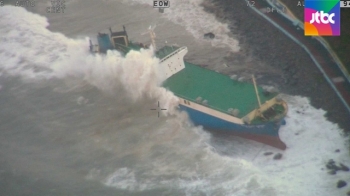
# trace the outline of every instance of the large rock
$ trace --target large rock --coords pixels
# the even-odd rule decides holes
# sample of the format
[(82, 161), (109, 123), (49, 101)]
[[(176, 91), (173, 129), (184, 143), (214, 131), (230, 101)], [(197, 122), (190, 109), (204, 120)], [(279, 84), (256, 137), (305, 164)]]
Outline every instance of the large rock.
[(347, 183), (345, 181), (341, 180), (340, 179), (337, 183), (337, 188), (341, 188), (347, 185)]
[(340, 169), (344, 171), (349, 171), (349, 167), (344, 165), (345, 164), (340, 163)]
[(272, 152), (265, 152), (264, 155), (267, 156), (272, 155), (274, 153)]
[(331, 174), (335, 173), (340, 170), (345, 171), (350, 171), (349, 167), (341, 163), (340, 162), (339, 166), (337, 165), (333, 159), (331, 159), (327, 162), (326, 166), (328, 170), (333, 171), (335, 172), (328, 172)]
[(281, 153), (277, 153), (273, 158), (275, 160), (280, 160), (281, 159), (283, 155)]
[(204, 38), (208, 39), (212, 39), (215, 38), (215, 34), (214, 34), (210, 32), (205, 34), (204, 33)]

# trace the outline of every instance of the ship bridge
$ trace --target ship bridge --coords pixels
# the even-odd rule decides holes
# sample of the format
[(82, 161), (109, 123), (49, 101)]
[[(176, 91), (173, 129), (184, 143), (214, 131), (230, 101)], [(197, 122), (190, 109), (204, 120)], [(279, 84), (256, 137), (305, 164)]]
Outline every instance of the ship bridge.
[(165, 46), (164, 47), (160, 49), (156, 52), (156, 56), (160, 59), (160, 66), (161, 72), (166, 76), (164, 77), (168, 78), (177, 73), (185, 68), (185, 64), (183, 59), (185, 55), (186, 55), (188, 51), (187, 47), (186, 47)]

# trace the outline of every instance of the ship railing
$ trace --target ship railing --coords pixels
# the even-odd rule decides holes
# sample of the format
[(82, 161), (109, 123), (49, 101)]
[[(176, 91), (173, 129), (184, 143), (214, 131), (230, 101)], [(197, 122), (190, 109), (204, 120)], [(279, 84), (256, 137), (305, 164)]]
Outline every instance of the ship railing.
[(258, 108), (255, 109), (242, 118), (249, 124), (255, 119), (259, 116), (260, 116), (266, 111), (271, 108), (275, 105), (282, 105), (284, 109), (283, 113), (275, 116), (274, 118), (278, 118), (280, 116), (285, 116), (288, 110), (288, 106), (287, 106), (286, 102), (281, 99), (277, 97), (271, 98), (273, 99), (268, 100)]
[[(188, 97), (176, 94), (175, 94), (176, 96), (186, 100), (192, 101), (193, 102), (204, 106), (215, 110), (221, 112), (232, 116), (232, 114), (227, 111), (221, 109), (210, 105), (208, 104), (204, 104), (200, 102), (196, 102), (198, 101), (191, 99), (193, 98), (188, 98)], [(236, 116), (234, 117), (241, 118), (237, 116)]]
[(188, 47), (184, 46), (182, 47), (181, 47), (172, 52), (160, 60), (160, 64), (161, 63), (168, 59), (174, 55), (180, 52), (181, 51), (186, 49)]
[(117, 50), (119, 46), (119, 49), (124, 50), (122, 51), (126, 53), (130, 50), (129, 49), (128, 47), (121, 44), (116, 43), (116, 48)]

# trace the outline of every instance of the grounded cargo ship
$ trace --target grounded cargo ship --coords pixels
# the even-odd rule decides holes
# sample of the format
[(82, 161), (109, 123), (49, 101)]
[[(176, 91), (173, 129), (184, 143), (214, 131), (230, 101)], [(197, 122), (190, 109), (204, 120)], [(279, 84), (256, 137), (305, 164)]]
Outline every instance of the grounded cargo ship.
[[(166, 46), (156, 51), (156, 55), (160, 60), (160, 67), (167, 77), (162, 86), (175, 93), (173, 94), (179, 98), (179, 108), (187, 112), (192, 122), (196, 125), (202, 125), (206, 130), (222, 131), (253, 140), (284, 150), (287, 146), (279, 139), (279, 130), (280, 126), (285, 124), (284, 118), (288, 109), (286, 102), (279, 98), (277, 93), (268, 92), (256, 85), (254, 77), (252, 79), (253, 83), (241, 82), (219, 73), (184, 61), (184, 56), (188, 52), (187, 47), (183, 47)], [(92, 45), (90, 40), (90, 51), (97, 53), (106, 53), (107, 50), (117, 50), (125, 55), (131, 50), (139, 50), (147, 47), (142, 44), (129, 41), (127, 33), (124, 26), (124, 31), (114, 32), (110, 29), (110, 34), (104, 33), (99, 33), (97, 37), (98, 45)], [(155, 47), (154, 37), (154, 33), (150, 31), (153, 46)]]

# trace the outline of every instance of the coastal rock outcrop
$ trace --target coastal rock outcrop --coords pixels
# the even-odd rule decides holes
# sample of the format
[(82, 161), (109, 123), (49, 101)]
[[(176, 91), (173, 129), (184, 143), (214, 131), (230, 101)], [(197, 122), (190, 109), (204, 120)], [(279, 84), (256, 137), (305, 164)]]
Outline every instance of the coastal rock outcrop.
[(329, 171), (328, 173), (332, 175), (336, 174), (337, 171), (350, 171), (349, 167), (341, 163), (340, 162), (338, 166), (335, 161), (332, 159), (331, 159), (327, 162), (326, 166)]
[(204, 33), (204, 38), (209, 39), (214, 39), (215, 38), (215, 34), (214, 34), (210, 32), (205, 34)]
[(281, 159), (283, 155), (281, 153), (277, 153), (273, 158), (275, 160), (280, 160)]
[(347, 183), (343, 180), (339, 180), (337, 183), (337, 188), (341, 188), (347, 185)]
[(264, 155), (267, 156), (274, 154), (271, 152), (265, 152)]

